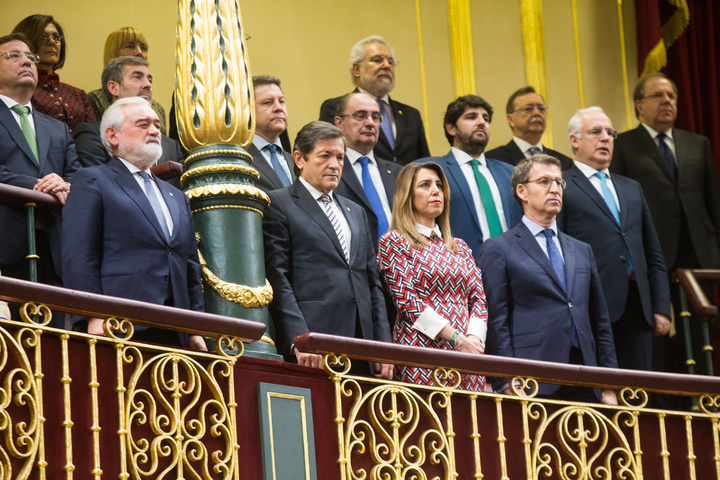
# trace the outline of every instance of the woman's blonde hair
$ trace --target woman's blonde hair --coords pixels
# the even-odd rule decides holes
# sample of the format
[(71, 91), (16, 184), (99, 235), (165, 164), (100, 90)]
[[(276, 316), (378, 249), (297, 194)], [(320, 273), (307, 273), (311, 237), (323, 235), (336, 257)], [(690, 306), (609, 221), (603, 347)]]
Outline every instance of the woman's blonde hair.
[(441, 180), (444, 203), (442, 212), (435, 220), (442, 234), (444, 243), (453, 252), (458, 252), (458, 247), (451, 233), (449, 217), (450, 191), (443, 170), (437, 163), (429, 162), (425, 163), (411, 163), (407, 165), (400, 171), (395, 186), (390, 230), (398, 230), (413, 248), (419, 249), (424, 245), (430, 245), (425, 236), (419, 233), (416, 226), (416, 219), (412, 202), (415, 182), (418, 170), (426, 169), (434, 171)]
[(128, 42), (138, 42), (145, 45), (149, 51), (149, 46), (146, 38), (137, 28), (127, 26), (129, 27), (122, 27), (110, 33), (106, 40), (104, 50), (104, 61), (103, 65), (107, 65), (110, 60), (119, 56), (119, 51), (124, 44)]

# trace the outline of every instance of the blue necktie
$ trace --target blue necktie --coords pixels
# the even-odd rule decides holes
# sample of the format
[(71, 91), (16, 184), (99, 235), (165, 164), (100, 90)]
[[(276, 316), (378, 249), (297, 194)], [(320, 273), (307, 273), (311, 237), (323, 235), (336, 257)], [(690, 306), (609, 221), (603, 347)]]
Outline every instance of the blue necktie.
[[(621, 226), (619, 210), (611, 191), (608, 186), (606, 178), (606, 172), (600, 171), (596, 173), (596, 175), (600, 182), (602, 194), (604, 200), (618, 225)], [(632, 262), (629, 250), (627, 250), (626, 255), (628, 262), (627, 266), (628, 274), (632, 273), (634, 268)]]
[(369, 169), (369, 158), (363, 156), (358, 159), (362, 166), (362, 175), (363, 187), (366, 194), (378, 221), (378, 239), (389, 230), (389, 224), (381, 200), (373, 182)]
[(386, 137), (390, 146), (391, 150), (395, 150), (395, 142), (393, 130), (391, 121), (387, 113), (386, 102), (381, 99), (377, 99), (383, 119), (380, 126)]
[(284, 187), (288, 187), (291, 183), (287, 175), (283, 166), (280, 162), (278, 155), (280, 150), (280, 147), (274, 144), (268, 144), (265, 148), (269, 149), (271, 156), (271, 162), (272, 166)]
[(674, 156), (671, 150), (667, 144), (665, 140), (668, 136), (666, 134), (661, 132), (657, 136), (659, 143), (659, 149), (661, 154), (665, 161), (670, 173), (673, 178), (677, 179), (677, 168)]
[[(552, 229), (548, 228), (543, 230), (547, 243), (547, 254), (564, 290), (567, 292), (566, 278), (564, 264), (558, 248), (553, 239), (555, 233)], [(574, 321), (571, 320), (571, 341), (572, 345), (579, 348), (580, 344)]]
[(150, 203), (167, 241), (169, 243), (171, 238), (166, 219), (162, 209), (148, 173), (144, 171), (139, 172), (144, 181), (146, 195)]

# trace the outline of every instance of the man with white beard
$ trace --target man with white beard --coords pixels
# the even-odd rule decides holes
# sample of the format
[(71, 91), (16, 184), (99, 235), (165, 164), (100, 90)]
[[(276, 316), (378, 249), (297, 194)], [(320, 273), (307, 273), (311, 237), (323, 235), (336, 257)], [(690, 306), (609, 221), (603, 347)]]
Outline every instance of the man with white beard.
[[(146, 100), (140, 97), (129, 97), (115, 102), (104, 114), (101, 124), (104, 147), (113, 155), (109, 164), (83, 169), (74, 177), (72, 194), (68, 198), (63, 214), (64, 233), (62, 238), (63, 274), (64, 285), (68, 288), (199, 311), (204, 311), (200, 271), (192, 215), (188, 199), (181, 191), (152, 175), (150, 168), (162, 154), (159, 119)], [(148, 341), (177, 347), (186, 346), (196, 350), (206, 350), (203, 338), (199, 336), (136, 326), (133, 340)], [(76, 317), (72, 319), (74, 329), (103, 336), (103, 319)]]

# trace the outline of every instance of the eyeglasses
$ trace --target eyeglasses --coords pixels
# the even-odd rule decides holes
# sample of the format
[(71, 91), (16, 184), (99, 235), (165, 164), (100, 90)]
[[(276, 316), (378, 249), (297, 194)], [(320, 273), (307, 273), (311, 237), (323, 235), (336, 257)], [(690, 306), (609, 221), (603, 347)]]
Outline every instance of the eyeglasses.
[(24, 55), (30, 62), (37, 64), (40, 60), (38, 55), (31, 53), (26, 53), (18, 51), (12, 50), (14, 51), (7, 51), (0, 54), (0, 58), (7, 55), (8, 60), (16, 62), (21, 60)]
[(554, 183), (557, 185), (558, 189), (562, 190), (566, 188), (566, 181), (561, 178), (557, 178), (541, 177), (535, 180), (529, 180), (525, 183), (535, 183), (541, 187), (545, 189), (550, 189), (552, 184)]
[(585, 132), (591, 137), (596, 138), (601, 136), (604, 131), (608, 136), (614, 140), (618, 138), (618, 133), (616, 130), (608, 128), (609, 129), (598, 128), (594, 128)]
[(386, 61), (391, 67), (395, 67), (400, 63), (397, 59), (391, 56), (379, 55), (375, 55), (366, 59), (372, 64), (379, 65)]
[(370, 113), (366, 111), (357, 111), (350, 114), (340, 115), (341, 118), (352, 116), (357, 122), (362, 122), (366, 121), (369, 116), (374, 123), (378, 124), (382, 122), (384, 118), (380, 113), (376, 112)]
[(540, 114), (544, 114), (548, 111), (549, 107), (545, 105), (539, 105), (531, 104), (524, 107), (515, 110), (514, 113), (516, 112), (520, 112), (526, 115), (530, 115), (533, 111), (537, 109)]
[(660, 103), (666, 96), (671, 101), (677, 101), (677, 94), (673, 92), (655, 92), (657, 93), (650, 94), (641, 98)]
[(46, 33), (44, 33), (41, 37), (42, 42), (47, 42), (51, 40), (55, 43), (60, 43), (64, 37), (63, 35), (55, 34), (50, 35)]

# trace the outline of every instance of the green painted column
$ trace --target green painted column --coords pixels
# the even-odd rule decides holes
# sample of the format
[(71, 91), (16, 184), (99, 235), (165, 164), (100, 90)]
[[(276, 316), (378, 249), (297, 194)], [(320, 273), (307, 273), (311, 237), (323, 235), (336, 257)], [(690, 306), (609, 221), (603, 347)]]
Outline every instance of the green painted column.
[(182, 144), (189, 152), (181, 182), (191, 202), (201, 262), (206, 311), (261, 322), (269, 327), (262, 340), (246, 346), (244, 355), (280, 359), (274, 344), (267, 306), (272, 299), (272, 290), (265, 277), (261, 219), (270, 198), (254, 185), (259, 173), (252, 167), (252, 156), (244, 149), (252, 142), (255, 126), (253, 89), (238, 2), (230, 0), (179, 0), (176, 57), (175, 105), (178, 130)]

